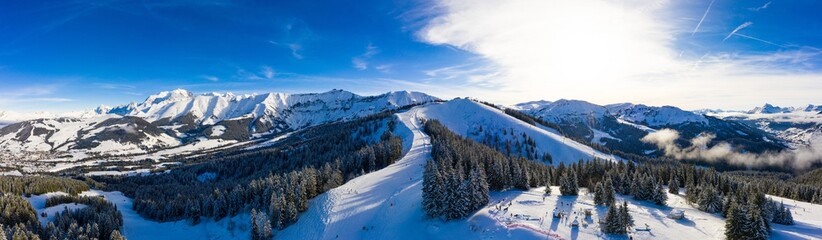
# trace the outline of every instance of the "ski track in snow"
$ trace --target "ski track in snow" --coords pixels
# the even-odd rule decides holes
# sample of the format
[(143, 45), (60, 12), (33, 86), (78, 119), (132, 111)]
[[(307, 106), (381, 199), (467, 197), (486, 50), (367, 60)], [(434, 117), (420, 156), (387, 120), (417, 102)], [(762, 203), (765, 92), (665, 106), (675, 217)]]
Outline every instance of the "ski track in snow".
[(406, 154), (400, 160), (385, 168), (356, 178), (313, 199), (308, 210), (300, 216), (298, 222), (279, 233), (277, 238), (286, 239), (396, 239), (416, 238), (401, 231), (395, 231), (389, 228), (418, 225), (424, 219), (420, 203), (422, 184), (422, 174), (426, 160), (430, 158), (430, 138), (422, 132), (421, 125), (417, 119), (418, 108), (413, 109), (396, 115), (404, 125), (398, 125), (400, 134), (403, 138)]

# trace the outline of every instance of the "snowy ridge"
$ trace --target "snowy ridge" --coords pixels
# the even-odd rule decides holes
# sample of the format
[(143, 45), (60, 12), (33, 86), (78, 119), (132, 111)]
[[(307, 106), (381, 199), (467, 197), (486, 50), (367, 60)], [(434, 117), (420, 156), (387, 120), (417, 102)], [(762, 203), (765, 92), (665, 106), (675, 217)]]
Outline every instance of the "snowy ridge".
[[(302, 126), (315, 122), (322, 122), (366, 115), (389, 109), (413, 104), (433, 101), (438, 99), (419, 92), (392, 92), (372, 97), (363, 97), (347, 91), (337, 90), (321, 93), (297, 94), (275, 93), (236, 95), (232, 93), (209, 93), (197, 95), (182, 89), (177, 89), (172, 91), (166, 91), (150, 96), (143, 103), (124, 105), (113, 108), (110, 112), (124, 115), (141, 117), (151, 122), (163, 119), (175, 119), (188, 115), (193, 116), (196, 123), (206, 125), (214, 124), (220, 121), (250, 116), (256, 118), (267, 118), (263, 121), (274, 121), (281, 120), (290, 126)], [(318, 111), (326, 111), (326, 116), (311, 116), (305, 113), (318, 113)]]
[(650, 127), (655, 127), (673, 125), (677, 125), (687, 123), (694, 123), (707, 124), (708, 120), (704, 116), (687, 111), (671, 106), (653, 107), (641, 104), (620, 103), (622, 104), (613, 104), (604, 106), (609, 110), (610, 113), (619, 118), (634, 123), (642, 123)]
[(486, 131), (501, 131), (505, 129), (512, 129), (519, 134), (524, 133), (536, 141), (536, 149), (542, 153), (548, 153), (554, 158), (554, 164), (558, 164), (561, 160), (567, 164), (581, 159), (586, 160), (597, 158), (615, 160), (620, 159), (613, 155), (599, 152), (585, 145), (564, 137), (546, 128), (534, 126), (512, 117), (497, 109), (466, 99), (456, 99), (445, 103), (428, 105), (420, 110), (420, 116), (425, 118), (438, 120), (452, 131), (466, 137), (481, 137), (474, 134), (480, 132), (480, 127)]
[(145, 154), (186, 144), (193, 146), (177, 148), (207, 150), (202, 147), (219, 147), (225, 144), (199, 144), (214, 139), (221, 139), (228, 143), (236, 142), (243, 143), (277, 134), (335, 121), (354, 119), (398, 108), (440, 100), (424, 93), (403, 91), (391, 92), (375, 96), (361, 96), (342, 90), (334, 90), (322, 93), (295, 94), (275, 93), (238, 95), (231, 93), (216, 93), (194, 94), (182, 88), (171, 91), (164, 91), (150, 96), (141, 103), (134, 103), (113, 107), (103, 105), (94, 110), (64, 114), (78, 117), (57, 117), (62, 115), (47, 113), (38, 113), (34, 115), (23, 115), (11, 112), (0, 112), (0, 119), (26, 119), (32, 117), (43, 117), (37, 119), (20, 121), (0, 128), (0, 160), (35, 160), (63, 158), (68, 161), (82, 160), (88, 157)]
[(786, 113), (791, 112), (797, 110), (797, 108), (789, 107), (784, 107), (786, 108), (771, 105), (767, 103), (761, 107), (757, 107), (747, 112), (747, 113), (752, 114), (765, 114), (782, 113)]
[[(561, 99), (554, 102), (540, 101), (542, 102), (531, 102), (530, 104), (531, 110), (526, 111), (533, 115), (541, 117), (545, 120), (553, 122), (561, 122), (570, 119), (597, 120), (602, 118), (608, 114), (608, 110), (604, 107), (589, 102), (578, 100), (571, 100)], [(535, 106), (540, 103), (548, 103), (540, 106)], [(521, 110), (526, 108), (520, 106)]]

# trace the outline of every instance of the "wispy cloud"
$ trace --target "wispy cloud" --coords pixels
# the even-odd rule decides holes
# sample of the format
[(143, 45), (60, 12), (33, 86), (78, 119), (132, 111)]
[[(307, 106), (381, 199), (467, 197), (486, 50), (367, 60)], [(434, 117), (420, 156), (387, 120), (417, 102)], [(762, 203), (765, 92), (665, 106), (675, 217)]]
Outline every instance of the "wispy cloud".
[(275, 72), (271, 67), (267, 66), (263, 66), (261, 69), (261, 72), (263, 76), (267, 79), (271, 79), (275, 76)]
[(710, 11), (713, 4), (714, 4), (715, 0), (712, 0), (708, 6), (706, 10), (698, 23), (692, 32), (691, 36), (692, 35), (693, 35), (697, 32), (701, 25), (704, 21), (706, 17)]
[(354, 57), (356, 58), (352, 58), (352, 63), (353, 67), (359, 70), (366, 70), (368, 67), (368, 63), (364, 60), (360, 58)]
[[(436, 0), (433, 17), (417, 33), (421, 41), (434, 45), (451, 47), (474, 54), (486, 60), (485, 64), (436, 68), (424, 72), (431, 79), (446, 80), (481, 86), (492, 86), (493, 91), (488, 100), (509, 103), (534, 99), (557, 98), (583, 99), (601, 103), (628, 101), (660, 105), (674, 105), (686, 108), (709, 107), (747, 108), (750, 103), (791, 98), (813, 99), (822, 88), (811, 83), (822, 80), (822, 75), (814, 64), (819, 58), (817, 50), (766, 40), (750, 34), (741, 37), (753, 37), (785, 48), (778, 51), (745, 51), (729, 44), (725, 44), (709, 53), (684, 54), (678, 41), (681, 35), (701, 31), (710, 22), (706, 15), (716, 11), (715, 2), (705, 9), (696, 28), (685, 20), (687, 12), (677, 11), (681, 5), (673, 1), (660, 1), (653, 5), (630, 1), (613, 4), (608, 1), (588, 0), (553, 2), (534, 0), (513, 0), (501, 2), (490, 0)], [(744, 22), (731, 31), (725, 38), (745, 33), (753, 22)]]
[(235, 75), (235, 78), (246, 80), (268, 80), (273, 79), (276, 75), (276, 71), (269, 66), (262, 66), (259, 71), (256, 72), (248, 71), (244, 69), (238, 69)]
[(749, 8), (749, 10), (757, 12), (763, 9), (767, 9), (772, 2), (768, 1), (770, 2), (768, 2), (763, 5), (759, 7), (751, 8)]
[(19, 103), (42, 102), (66, 102), (75, 101), (75, 99), (53, 96), (61, 86), (54, 84), (50, 84), (48, 85), (39, 85), (21, 88), (13, 91), (4, 91), (0, 92), (0, 103), (4, 104), (11, 103)]
[(725, 41), (734, 35), (739, 31), (752, 25), (753, 23), (749, 21), (742, 24), (737, 27), (731, 32), (722, 40), (723, 42)]
[(353, 67), (359, 70), (364, 70), (368, 69), (369, 65), (369, 64), (368, 60), (375, 55), (379, 53), (379, 48), (370, 43), (366, 46), (365, 52), (363, 54), (356, 56), (351, 59)]
[(202, 78), (209, 81), (214, 82), (216, 82), (220, 80), (218, 77), (210, 75), (204, 75), (200, 77)]
[(133, 85), (128, 84), (108, 83), (95, 83), (96, 86), (101, 89), (112, 90), (129, 90), (137, 88)]
[(299, 53), (302, 49), (302, 45), (294, 43), (291, 44), (288, 45), (288, 46), (291, 51), (292, 56), (298, 59), (302, 59), (305, 57)]
[(268, 40), (269, 43), (276, 46), (288, 49), (292, 57), (299, 60), (304, 59), (305, 55), (303, 53), (308, 43), (318, 38), (315, 32), (311, 30), (306, 23), (299, 19), (293, 18), (286, 24), (282, 28), (284, 36), (280, 37), (276, 40)]
[(67, 98), (0, 98), (0, 103), (21, 103), (42, 102), (69, 102), (76, 101), (75, 99)]
[(375, 69), (376, 70), (382, 73), (388, 73), (392, 72), (393, 66), (394, 65), (388, 64), (382, 64), (374, 67)]

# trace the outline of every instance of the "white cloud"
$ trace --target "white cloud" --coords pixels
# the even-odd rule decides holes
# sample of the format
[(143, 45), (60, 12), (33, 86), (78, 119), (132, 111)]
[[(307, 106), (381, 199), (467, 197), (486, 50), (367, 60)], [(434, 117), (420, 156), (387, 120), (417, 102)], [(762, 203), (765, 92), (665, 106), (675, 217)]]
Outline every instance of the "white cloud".
[[(766, 102), (803, 98), (803, 103), (793, 102), (789, 104), (804, 104), (819, 97), (811, 92), (822, 92), (822, 85), (803, 89), (796, 86), (822, 79), (822, 75), (808, 72), (782, 69), (781, 63), (803, 59), (820, 51), (811, 49), (797, 49), (765, 54), (742, 54), (734, 52), (719, 52), (705, 55), (704, 59), (681, 57), (682, 50), (676, 48), (674, 40), (683, 33), (690, 34), (700, 17), (676, 15), (674, 1), (617, 1), (595, 0), (560, 1), (524, 0), (495, 1), (489, 0), (439, 0), (433, 9), (438, 13), (417, 34), (422, 41), (432, 44), (450, 46), (473, 53), (491, 62), (482, 66), (432, 70), (423, 73), (439, 79), (458, 78), (480, 88), (493, 89), (495, 93), (490, 96), (480, 96), (496, 102), (511, 103), (537, 99), (583, 99), (598, 103), (609, 103), (630, 101), (656, 105), (670, 104), (686, 108), (720, 107), (725, 108), (747, 108)], [(746, 22), (735, 29), (729, 36), (751, 25)], [(681, 19), (693, 19), (686, 25)]]
[(292, 43), (294, 44), (289, 44), (288, 46), (291, 51), (292, 55), (293, 56), (298, 59), (302, 59), (305, 57), (298, 52), (302, 50), (302, 45)]
[(215, 82), (219, 81), (219, 78), (215, 76), (207, 75), (203, 75), (202, 78), (209, 81)]
[(359, 70), (364, 70), (368, 69), (369, 65), (369, 64), (368, 60), (375, 55), (379, 53), (379, 49), (375, 46), (370, 43), (366, 46), (365, 52), (362, 54), (358, 56), (354, 57), (352, 57), (352, 63), (353, 67)]
[(263, 76), (267, 79), (271, 79), (275, 76), (275, 72), (271, 67), (267, 66), (263, 66), (261, 69), (261, 72)]
[(356, 58), (352, 58), (352, 63), (353, 67), (359, 70), (366, 70), (368, 67), (368, 63), (364, 60), (360, 58), (354, 57)]

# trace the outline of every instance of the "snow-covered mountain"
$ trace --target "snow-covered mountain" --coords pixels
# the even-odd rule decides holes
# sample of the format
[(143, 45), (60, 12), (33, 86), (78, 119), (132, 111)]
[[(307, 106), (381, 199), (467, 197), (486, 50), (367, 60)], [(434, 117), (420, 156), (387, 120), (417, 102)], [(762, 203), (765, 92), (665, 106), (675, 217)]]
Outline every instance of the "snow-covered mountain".
[(151, 122), (157, 122), (162, 125), (177, 124), (201, 126), (206, 125), (214, 125), (222, 121), (241, 119), (249, 119), (252, 123), (250, 130), (254, 133), (279, 132), (291, 129), (296, 129), (324, 122), (349, 119), (363, 116), (386, 110), (419, 103), (434, 101), (436, 98), (422, 93), (402, 91), (367, 97), (341, 90), (335, 90), (323, 93), (299, 94), (273, 93), (236, 95), (232, 93), (209, 93), (196, 95), (181, 88), (171, 91), (166, 91), (150, 96), (143, 103), (134, 103), (113, 107), (106, 113), (139, 117)]
[(812, 139), (818, 138), (822, 138), (822, 105), (816, 105), (810, 104), (804, 107), (780, 107), (766, 104), (762, 107), (758, 107), (748, 111), (724, 111), (709, 113), (705, 114), (708, 115), (730, 121), (737, 121), (762, 130), (776, 136), (791, 146), (796, 147), (809, 144)]
[(707, 118), (702, 115), (680, 109), (676, 107), (670, 106), (654, 107), (641, 104), (622, 103), (620, 104), (613, 104), (605, 106), (611, 114), (623, 120), (644, 125), (651, 127), (659, 127), (689, 123), (706, 124), (708, 123)]
[(770, 104), (766, 103), (766, 104), (760, 107), (757, 107), (747, 112), (747, 113), (752, 114), (765, 114), (784, 113), (791, 112), (796, 110), (796, 108), (790, 107), (782, 107), (774, 106)]
[(485, 138), (500, 139), (501, 142), (516, 142), (518, 138), (524, 135), (534, 140), (536, 152), (540, 154), (550, 154), (555, 165), (564, 160), (567, 164), (579, 160), (597, 158), (615, 160), (619, 158), (614, 155), (603, 153), (563, 136), (554, 130), (546, 127), (530, 125), (511, 116), (498, 109), (467, 99), (456, 99), (440, 104), (433, 104), (419, 109), (419, 117), (438, 120), (452, 131), (456, 133), (480, 142)]
[(46, 113), (30, 115), (1, 112), (11, 124), (0, 129), (0, 146), (3, 150), (2, 158), (11, 159), (26, 156), (30, 159), (51, 158), (69, 153), (75, 157), (132, 154), (145, 153), (160, 149), (199, 142), (208, 139), (219, 139), (242, 142), (257, 137), (295, 130), (328, 122), (353, 119), (406, 106), (439, 100), (434, 97), (421, 93), (404, 91), (387, 93), (375, 96), (362, 96), (342, 90), (334, 90), (322, 93), (296, 94), (274, 93), (237, 95), (232, 93), (216, 93), (194, 94), (181, 88), (149, 96), (145, 101), (112, 107), (101, 106), (94, 110), (64, 115)]
[(563, 99), (553, 102), (545, 101), (531, 102), (515, 105), (513, 108), (553, 124), (564, 134), (579, 141), (593, 143), (606, 146), (610, 149), (639, 155), (656, 156), (655, 147), (642, 142), (639, 140), (650, 132), (665, 128), (670, 128), (679, 131), (683, 135), (682, 144), (688, 143), (684, 139), (690, 139), (703, 132), (710, 132), (717, 135), (716, 141), (727, 141), (737, 144), (750, 151), (777, 150), (785, 147), (771, 141), (766, 133), (756, 128), (730, 121), (726, 121), (670, 106), (659, 107), (628, 103), (613, 104), (602, 106), (584, 101)]

